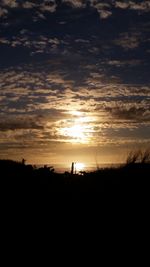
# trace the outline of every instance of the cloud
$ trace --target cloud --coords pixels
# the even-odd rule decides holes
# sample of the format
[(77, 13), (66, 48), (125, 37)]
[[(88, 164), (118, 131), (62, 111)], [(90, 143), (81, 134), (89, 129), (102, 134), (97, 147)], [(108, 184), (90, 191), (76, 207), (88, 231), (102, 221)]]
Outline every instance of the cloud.
[(132, 33), (132, 35), (131, 35), (128, 33), (124, 33), (120, 35), (120, 38), (119, 38), (113, 42), (116, 42), (114, 43), (122, 47), (126, 50), (130, 49), (134, 49), (138, 47), (139, 46), (141, 42), (140, 41), (140, 37), (139, 33)]
[(106, 107), (106, 110), (111, 113), (114, 118), (124, 120), (130, 121), (131, 123), (133, 122), (138, 123), (136, 124), (148, 122), (149, 125), (150, 121), (150, 105), (144, 101), (143, 100), (143, 104), (142, 101), (140, 104), (134, 103), (116, 103), (116, 106), (114, 106)]
[(128, 9), (126, 8), (133, 10), (139, 11), (148, 12), (150, 11), (150, 2), (146, 0), (142, 0), (144, 1), (140, 1), (138, 4), (137, 1), (115, 1), (115, 7), (123, 9)]
[(30, 9), (34, 7), (36, 7), (36, 3), (31, 2), (27, 1), (25, 1), (22, 3), (22, 7), (26, 9)]
[(102, 19), (106, 19), (113, 14), (112, 13), (112, 12), (108, 10), (99, 10), (100, 18)]
[(107, 2), (109, 1), (103, 2), (98, 3), (100, 2), (98, 1), (91, 1), (91, 6), (96, 9), (99, 14), (101, 20), (102, 19), (106, 19), (112, 15), (111, 4), (112, 3)]
[(40, 5), (40, 10), (45, 12), (49, 12), (52, 13), (56, 11), (56, 8), (57, 6), (55, 2), (53, 2), (46, 1)]
[(10, 41), (7, 39), (3, 37), (4, 38), (0, 38), (0, 44), (10, 44)]
[(123, 9), (125, 9), (129, 7), (129, 2), (119, 1), (115, 1), (115, 7)]
[[(61, 4), (55, 1), (10, 1), (4, 1), (0, 3), (0, 17), (1, 21), (0, 42), (1, 49), (0, 76), (0, 108), (1, 112), (0, 121), (0, 143), (7, 153), (22, 148), (30, 150), (33, 156), (33, 149), (48, 156), (48, 150), (55, 152), (55, 146), (69, 147), (68, 143), (79, 143), (88, 147), (122, 144), (120, 145), (149, 142), (148, 136), (150, 123), (150, 88), (148, 48), (149, 36), (149, 25), (147, 14), (148, 1), (137, 3), (137, 1), (72, 1), (66, 0)], [(81, 134), (75, 134), (74, 129), (81, 130)]]
[(150, 2), (148, 1), (142, 1), (139, 3), (138, 3), (135, 1), (129, 1), (130, 7), (130, 8), (134, 10), (141, 11), (149, 12), (150, 10)]
[(14, 0), (2, 0), (2, 6), (8, 6), (10, 8), (15, 8), (19, 6), (18, 1)]
[[(34, 129), (41, 131), (42, 136), (47, 132), (51, 134), (51, 139), (59, 141), (68, 141), (72, 139), (70, 136), (65, 134), (67, 127), (73, 127), (74, 123), (81, 123), (85, 132), (84, 140), (87, 138), (91, 142), (95, 142), (97, 136), (105, 129), (113, 128), (114, 129), (131, 128), (138, 127), (143, 123), (148, 126), (150, 121), (149, 90), (149, 86), (143, 86), (101, 83), (101, 79), (99, 79), (98, 73), (93, 73), (84, 85), (74, 86), (74, 81), (64, 79), (65, 73), (59, 72), (51, 74), (42, 72), (37, 72), (32, 69), (32, 71), (7, 71), (0, 76), (3, 88), (0, 99), (1, 112), (5, 114), (3, 122), (1, 119), (1, 130), (7, 132), (7, 130)], [(79, 111), (80, 116), (76, 115), (73, 115), (75, 111)], [(105, 137), (109, 138), (108, 133), (106, 133)], [(19, 119), (24, 116), (23, 120)], [(37, 118), (41, 116), (39, 120)]]
[[(114, 0), (109, 1), (89, 0), (90, 1), (78, 0), (62, 0), (62, 4), (70, 5), (72, 8), (77, 9), (84, 9), (88, 7), (94, 8), (98, 13), (100, 17), (100, 19), (106, 19), (112, 15), (115, 9), (115, 8), (124, 9), (124, 10), (129, 9), (136, 11), (145, 12), (149, 12), (150, 10), (150, 5), (149, 1), (145, 0), (144, 2), (144, 0), (139, 3), (136, 2), (138, 1), (112, 1)], [(21, 2), (16, 0), (2, 0), (1, 4), (0, 5), (1, 9), (2, 9), (0, 13), (4, 15), (4, 12), (10, 12), (10, 9), (15, 9), (19, 8), (20, 10), (27, 9), (31, 10), (31, 8), (34, 12), (33, 20), (35, 20), (39, 18), (44, 19), (45, 19), (45, 17), (43, 13), (48, 12), (53, 13), (57, 11), (57, 6), (61, 7), (61, 3), (57, 3), (55, 0), (47, 1), (47, 0), (35, 2), (36, 1), (25, 1)]]
[(4, 16), (8, 13), (7, 9), (3, 8), (0, 7), (0, 18), (2, 17), (6, 17)]
[(19, 119), (19, 116), (15, 117), (16, 116), (12, 116), (8, 117), (7, 115), (7, 118), (0, 117), (0, 131), (16, 130), (25, 129), (43, 129), (43, 126), (38, 122), (38, 118), (35, 118), (30, 116), (26, 117), (27, 116), (22, 117), (22, 115)]
[(77, 8), (84, 8), (86, 5), (85, 1), (81, 0), (63, 0), (63, 3), (71, 4), (72, 7)]

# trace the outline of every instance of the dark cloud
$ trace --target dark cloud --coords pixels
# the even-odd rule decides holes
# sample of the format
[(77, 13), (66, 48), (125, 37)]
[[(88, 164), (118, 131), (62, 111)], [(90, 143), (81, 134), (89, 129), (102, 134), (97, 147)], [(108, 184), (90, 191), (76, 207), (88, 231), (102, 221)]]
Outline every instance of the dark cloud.
[[(84, 68), (88, 65), (95, 65), (98, 69), (102, 68), (110, 76), (114, 76), (114, 73), (125, 82), (127, 75), (130, 83), (135, 83), (134, 77), (137, 76), (140, 82), (144, 81), (149, 83), (149, 77), (148, 73), (149, 63), (149, 16), (145, 13), (140, 13), (134, 9), (134, 11), (129, 8), (115, 8), (115, 5), (110, 1), (91, 1), (89, 6), (85, 3), (88, 1), (63, 1), (63, 3), (58, 5), (55, 11), (47, 15), (44, 20), (40, 18), (33, 22), (37, 8), (41, 6), (41, 2), (39, 1), (36, 8), (34, 7), (28, 10), (19, 8), (11, 8), (13, 13), (15, 9), (19, 13), (2, 21), (1, 28), (0, 46), (1, 66), (5, 66), (30, 62), (47, 58), (56, 60), (59, 57), (66, 57), (66, 62), (70, 61), (69, 58), (74, 57), (73, 64), (75, 59), (85, 61)], [(95, 10), (109, 7), (113, 13), (111, 17), (105, 20), (100, 21), (98, 12)], [(124, 60), (142, 62), (131, 70), (123, 67)], [(111, 65), (107, 66), (109, 61), (120, 61), (121, 65), (117, 66), (117, 70)], [(46, 2), (51, 6), (57, 3), (52, 2)], [(134, 1), (130, 1), (129, 6), (133, 6)], [(132, 78), (129, 71), (133, 71)], [(115, 4), (119, 5), (119, 0)], [(82, 8), (76, 8), (80, 5)], [(98, 8), (90, 8), (96, 6)], [(2, 24), (7, 24), (7, 27)], [(89, 62), (86, 61), (88, 57)], [(4, 6), (6, 6), (6, 1)]]
[(16, 130), (25, 129), (39, 129), (39, 130), (43, 129), (43, 125), (42, 124), (37, 117), (26, 116), (22, 117), (18, 116), (12, 116), (2, 117), (1, 115), (0, 120), (0, 131)]
[(110, 107), (107, 108), (106, 110), (107, 110), (115, 117), (113, 118), (117, 118), (120, 120), (125, 120), (137, 123), (143, 123), (147, 122), (149, 128), (150, 122), (150, 106), (148, 102), (147, 105), (143, 105), (135, 104), (131, 105), (131, 104), (125, 106), (125, 105), (121, 107), (121, 105), (117, 107), (117, 106), (112, 108)]

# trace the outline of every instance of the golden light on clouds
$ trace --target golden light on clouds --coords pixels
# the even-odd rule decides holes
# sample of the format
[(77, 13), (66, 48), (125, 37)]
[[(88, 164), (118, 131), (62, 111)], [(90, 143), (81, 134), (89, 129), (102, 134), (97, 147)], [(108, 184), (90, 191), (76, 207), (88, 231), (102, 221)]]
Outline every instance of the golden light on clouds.
[(86, 126), (85, 125), (77, 124), (72, 125), (74, 126), (69, 127), (65, 127), (61, 129), (60, 130), (61, 134), (63, 134), (63, 135), (71, 138), (73, 143), (78, 142), (85, 143), (87, 142), (87, 138), (85, 130)]
[(66, 137), (73, 143), (81, 143), (85, 144), (90, 143), (93, 133), (93, 127), (91, 124), (92, 121), (94, 121), (94, 118), (87, 116), (82, 112), (73, 110), (68, 112), (70, 118), (64, 121), (63, 127), (60, 128), (59, 131), (60, 134)]
[(76, 116), (82, 116), (82, 112), (74, 110), (72, 111), (70, 111), (69, 114)]

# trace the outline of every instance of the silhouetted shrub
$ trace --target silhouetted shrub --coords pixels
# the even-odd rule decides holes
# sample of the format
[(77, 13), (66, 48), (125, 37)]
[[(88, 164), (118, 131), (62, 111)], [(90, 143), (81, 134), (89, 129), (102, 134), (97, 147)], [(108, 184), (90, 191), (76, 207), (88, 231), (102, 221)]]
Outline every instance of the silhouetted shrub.
[(136, 151), (132, 151), (128, 154), (126, 162), (127, 165), (129, 165), (137, 163), (141, 164), (150, 163), (150, 149), (146, 149), (145, 151), (138, 150)]

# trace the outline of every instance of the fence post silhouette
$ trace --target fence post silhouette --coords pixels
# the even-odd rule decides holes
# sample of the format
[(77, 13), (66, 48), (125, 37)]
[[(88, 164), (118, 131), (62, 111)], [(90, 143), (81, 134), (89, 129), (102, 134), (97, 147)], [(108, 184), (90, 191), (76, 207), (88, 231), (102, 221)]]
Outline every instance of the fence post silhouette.
[(72, 162), (71, 167), (71, 174), (74, 174), (74, 162)]

